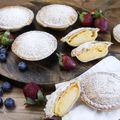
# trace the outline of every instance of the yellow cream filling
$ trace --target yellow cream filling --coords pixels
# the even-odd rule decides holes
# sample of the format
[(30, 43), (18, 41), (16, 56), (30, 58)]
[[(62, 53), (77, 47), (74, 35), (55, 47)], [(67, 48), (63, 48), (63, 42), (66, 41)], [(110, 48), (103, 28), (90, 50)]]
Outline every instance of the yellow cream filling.
[(95, 45), (94, 47), (87, 49), (85, 49), (81, 52), (76, 55), (77, 59), (83, 62), (87, 62), (100, 58), (105, 56), (108, 52), (108, 44), (98, 44), (100, 45)]
[(75, 84), (70, 84), (72, 85), (68, 88), (67, 89), (65, 92), (64, 91), (56, 102), (54, 112), (56, 116), (62, 116), (68, 112), (77, 100), (80, 94), (80, 88), (79, 83), (73, 83)]
[(82, 44), (86, 42), (93, 41), (97, 38), (98, 34), (96, 30), (92, 31), (94, 30), (84, 30), (80, 32), (75, 34), (70, 37), (69, 38), (67, 41), (68, 44), (72, 46), (80, 46), (78, 45)]

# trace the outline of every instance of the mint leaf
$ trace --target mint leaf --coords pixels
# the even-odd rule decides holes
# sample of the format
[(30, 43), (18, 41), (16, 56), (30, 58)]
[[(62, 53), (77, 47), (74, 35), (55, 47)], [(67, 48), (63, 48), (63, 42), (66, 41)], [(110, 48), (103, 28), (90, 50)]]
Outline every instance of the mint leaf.
[(36, 102), (32, 100), (32, 99), (28, 97), (27, 99), (26, 97), (26, 103), (25, 104), (31, 105), (35, 105), (36, 103)]

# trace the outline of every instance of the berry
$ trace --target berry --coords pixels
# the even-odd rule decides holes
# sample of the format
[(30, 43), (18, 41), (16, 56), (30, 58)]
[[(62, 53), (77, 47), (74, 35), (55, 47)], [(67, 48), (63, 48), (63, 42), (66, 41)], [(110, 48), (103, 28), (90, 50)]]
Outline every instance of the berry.
[(0, 62), (6, 62), (7, 57), (6, 56), (5, 54), (1, 53), (0, 56)]
[(26, 71), (28, 67), (28, 65), (24, 62), (20, 62), (18, 65), (19, 70), (22, 71)]
[(12, 90), (12, 86), (9, 82), (5, 82), (2, 84), (2, 88), (4, 92), (10, 92)]
[(82, 26), (87, 26), (85, 27), (89, 26), (92, 26), (93, 24), (93, 18), (91, 13), (87, 12), (84, 12), (80, 13), (80, 21)]
[(1, 48), (0, 50), (0, 54), (4, 54), (7, 55), (7, 49), (5, 48)]
[(15, 108), (15, 101), (11, 98), (7, 98), (4, 102), (4, 104), (7, 109), (11, 109)]
[(23, 89), (23, 92), (26, 98), (31, 98), (33, 100), (37, 99), (37, 94), (40, 89), (40, 88), (36, 83), (30, 82), (32, 83), (28, 83)]
[(0, 107), (4, 106), (3, 105), (3, 100), (0, 96)]
[(98, 17), (100, 18), (96, 18), (94, 22), (94, 26), (100, 29), (101, 32), (107, 32), (108, 28), (108, 21), (103, 17)]
[(61, 66), (66, 70), (72, 70), (76, 68), (76, 64), (73, 59), (69, 56), (64, 54), (60, 54), (59, 57), (59, 62), (60, 66)]

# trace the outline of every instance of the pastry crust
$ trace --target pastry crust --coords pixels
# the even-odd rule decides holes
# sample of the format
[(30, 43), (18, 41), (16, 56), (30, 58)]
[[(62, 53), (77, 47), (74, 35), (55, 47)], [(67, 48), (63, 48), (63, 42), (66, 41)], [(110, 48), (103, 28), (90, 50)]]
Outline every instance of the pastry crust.
[(71, 55), (73, 57), (77, 57), (78, 60), (82, 62), (87, 62), (101, 58), (107, 55), (108, 53), (108, 47), (112, 44), (111, 42), (103, 41), (91, 41), (93, 42), (88, 42), (83, 44), (72, 50)]
[(113, 29), (113, 35), (116, 41), (120, 43), (120, 24), (116, 25)]
[(109, 111), (115, 109), (120, 108), (120, 86), (119, 88), (120, 84), (120, 77), (119, 77), (115, 74), (111, 73), (100, 72), (96, 73), (92, 75), (91, 75), (85, 79), (81, 81), (81, 93), (80, 97), (83, 102), (84, 102), (89, 106), (100, 111)]
[(57, 90), (50, 95), (46, 96), (47, 97), (47, 101), (45, 109), (44, 108), (47, 117), (49, 117), (49, 118), (55, 115), (56, 116), (62, 116), (66, 114), (71, 109), (78, 99), (80, 95), (80, 86), (79, 82), (74, 82), (70, 83), (57, 89)]
[(17, 31), (18, 30), (26, 26), (31, 24), (34, 18), (34, 13), (32, 12), (33, 11), (25, 7), (21, 6), (9, 6), (7, 7), (1, 8), (0, 11), (0, 29), (5, 30)]
[(99, 29), (97, 28), (83, 27), (81, 28), (79, 28), (74, 30), (69, 33), (64, 37), (60, 40), (63, 42), (67, 42), (66, 43), (71, 46), (76, 47), (87, 42), (93, 41), (97, 38)]
[(30, 61), (36, 61), (44, 59), (49, 56), (56, 50), (57, 46), (57, 39), (52, 35), (46, 32), (40, 31), (28, 31), (30, 32), (26, 32), (18, 36), (15, 40), (12, 45), (12, 52), (22, 59)]
[(54, 4), (50, 5), (48, 5), (41, 8), (38, 12), (36, 16), (36, 21), (41, 25), (44, 27), (47, 27), (55, 29), (65, 29), (72, 25), (77, 21), (78, 15), (76, 11), (71, 7), (66, 5)]

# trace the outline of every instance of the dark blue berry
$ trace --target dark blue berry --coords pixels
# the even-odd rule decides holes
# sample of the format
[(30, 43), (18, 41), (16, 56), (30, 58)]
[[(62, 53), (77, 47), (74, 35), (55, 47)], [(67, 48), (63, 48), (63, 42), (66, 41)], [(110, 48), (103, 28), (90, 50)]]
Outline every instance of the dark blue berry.
[(2, 44), (0, 47), (0, 51), (3, 47), (3, 46)]
[(12, 90), (12, 86), (9, 82), (5, 82), (2, 84), (2, 88), (4, 92), (10, 92)]
[(5, 54), (1, 53), (0, 56), (0, 62), (6, 62), (7, 57), (6, 56)]
[(0, 96), (0, 107), (4, 106), (3, 105), (3, 100)]
[(7, 109), (11, 109), (15, 108), (15, 101), (11, 98), (7, 98), (4, 102), (4, 104)]
[(28, 65), (24, 62), (20, 62), (18, 65), (19, 70), (22, 71), (26, 71), (28, 67)]
[(3, 95), (3, 90), (0, 86), (0, 97), (4, 96)]
[(0, 50), (0, 54), (4, 54), (7, 55), (7, 49), (5, 48), (1, 48)]

